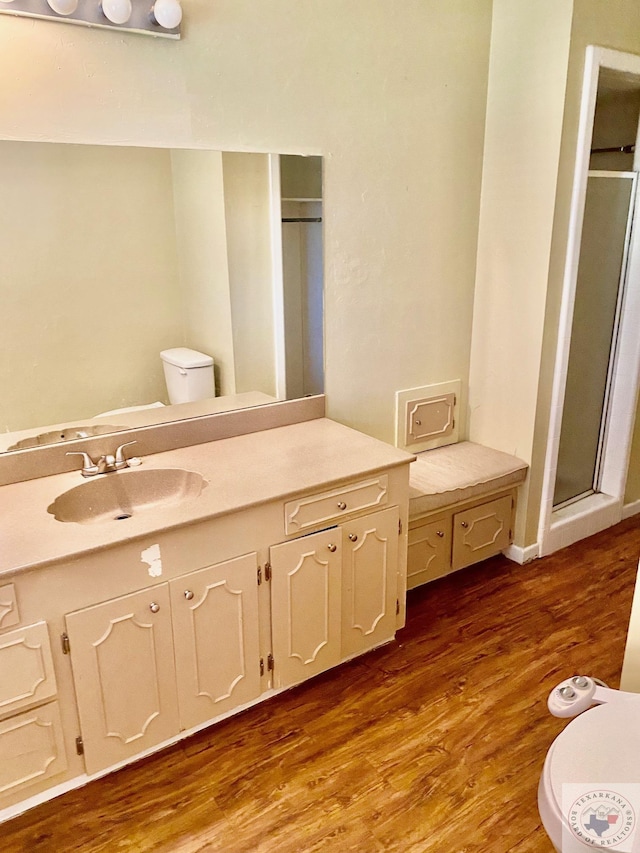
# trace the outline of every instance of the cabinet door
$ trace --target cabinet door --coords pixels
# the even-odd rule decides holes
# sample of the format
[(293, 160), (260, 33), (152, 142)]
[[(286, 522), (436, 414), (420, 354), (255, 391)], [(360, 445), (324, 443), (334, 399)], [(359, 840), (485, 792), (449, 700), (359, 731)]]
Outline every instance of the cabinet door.
[(452, 524), (451, 515), (440, 520), (425, 523), (410, 527), (408, 537), (408, 554), (407, 587), (410, 589), (451, 572), (451, 554)]
[[(57, 702), (52, 702), (34, 710), (22, 713), (0, 723), (0, 797), (8, 796), (36, 783), (50, 778), (66, 770), (67, 766), (60, 716)], [(29, 794), (26, 789), (23, 796)]]
[(93, 773), (133, 756), (177, 734), (179, 730), (169, 594), (167, 583), (69, 614), (66, 620), (87, 771)]
[(513, 509), (513, 499), (511, 494), (455, 514), (453, 518), (453, 534), (452, 567), (455, 570), (465, 567), (497, 554), (508, 546), (511, 540), (511, 525)]
[(272, 600), (272, 633), (274, 661), (274, 686), (278, 687), (296, 683), (336, 665), (341, 659), (340, 635), (341, 631), (341, 528), (333, 528), (272, 547), (270, 553), (272, 572), (271, 590)]
[(261, 692), (257, 572), (257, 555), (253, 553), (187, 575), (169, 582), (174, 632), (179, 707), (181, 727), (186, 729), (207, 721), (257, 697)]
[(393, 507), (344, 524), (342, 530), (343, 555), (342, 586), (342, 658), (348, 658), (393, 638), (396, 626), (398, 539), (399, 512), (397, 507)]
[(8, 716), (19, 710), (45, 702), (56, 695), (56, 682), (47, 627), (46, 622), (42, 622), (0, 635), (0, 719)]

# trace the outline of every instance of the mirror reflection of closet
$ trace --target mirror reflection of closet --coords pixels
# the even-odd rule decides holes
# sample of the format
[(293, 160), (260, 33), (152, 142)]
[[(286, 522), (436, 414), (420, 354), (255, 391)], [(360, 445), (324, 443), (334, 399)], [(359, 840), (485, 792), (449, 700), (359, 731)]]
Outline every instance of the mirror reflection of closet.
[(619, 326), (624, 300), (628, 257), (636, 196), (636, 141), (640, 111), (640, 81), (637, 77), (601, 68), (599, 80), (588, 177), (568, 367), (554, 496), (554, 508), (559, 508), (599, 491), (603, 451), (608, 422), (612, 383), (615, 369)]
[(287, 398), (294, 398), (323, 393), (323, 277), (322, 238), (322, 158), (317, 156), (304, 157), (280, 155), (284, 310), (284, 327)]

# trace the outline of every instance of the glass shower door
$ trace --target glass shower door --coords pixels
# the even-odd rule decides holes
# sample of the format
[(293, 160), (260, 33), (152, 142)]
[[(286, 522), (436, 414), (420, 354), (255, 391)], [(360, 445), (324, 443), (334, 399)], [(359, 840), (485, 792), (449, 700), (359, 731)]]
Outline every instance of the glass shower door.
[(607, 408), (611, 378), (615, 359), (618, 325), (624, 285), (627, 251), (630, 239), (636, 175), (628, 172), (589, 172), (567, 375), (554, 496), (554, 507), (566, 504), (597, 491), (600, 459), (607, 420)]

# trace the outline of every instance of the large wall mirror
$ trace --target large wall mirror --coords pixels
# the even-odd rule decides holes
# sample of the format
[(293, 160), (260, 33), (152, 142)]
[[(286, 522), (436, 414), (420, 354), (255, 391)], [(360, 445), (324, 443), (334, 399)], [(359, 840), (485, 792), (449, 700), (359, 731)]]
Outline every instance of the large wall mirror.
[[(5, 452), (323, 392), (323, 322), (322, 165), (320, 157), (52, 143), (0, 141), (0, 285), (3, 309), (0, 369), (0, 451)], [(183, 346), (213, 357), (216, 397), (171, 406), (159, 352)]]

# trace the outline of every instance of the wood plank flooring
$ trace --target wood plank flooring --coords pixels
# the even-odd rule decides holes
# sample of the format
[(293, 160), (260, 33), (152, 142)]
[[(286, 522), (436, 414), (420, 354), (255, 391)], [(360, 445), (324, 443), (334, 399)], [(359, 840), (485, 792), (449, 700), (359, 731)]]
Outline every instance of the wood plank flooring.
[(546, 712), (547, 692), (564, 676), (586, 671), (617, 687), (640, 548), (640, 516), (552, 556), (522, 567), (498, 557), (410, 593), (407, 625), (397, 642), (326, 674), (142, 762), (43, 805), (0, 827), (1, 853), (117, 853), (121, 851), (175, 853), (329, 853), (393, 851), (403, 853), (552, 853), (537, 814), (536, 788), (546, 749), (565, 724)]

